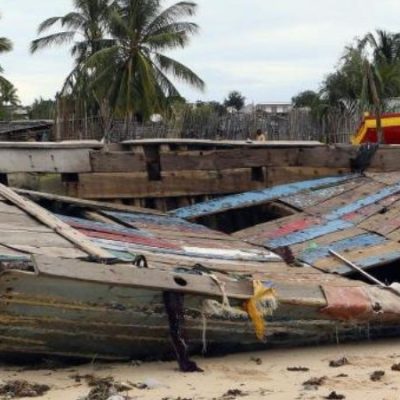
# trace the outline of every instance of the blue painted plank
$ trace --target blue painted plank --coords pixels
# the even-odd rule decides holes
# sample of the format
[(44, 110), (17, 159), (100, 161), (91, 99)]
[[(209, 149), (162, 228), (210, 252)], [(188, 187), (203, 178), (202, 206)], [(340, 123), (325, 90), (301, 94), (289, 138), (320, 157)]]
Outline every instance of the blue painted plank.
[(322, 246), (305, 250), (296, 258), (311, 265), (312, 265), (318, 260), (330, 256), (329, 251), (331, 249), (338, 252), (344, 252), (350, 250), (354, 250), (360, 248), (364, 248), (369, 246), (378, 245), (388, 241), (386, 239), (379, 235), (371, 233), (367, 233), (335, 242)]
[(152, 215), (137, 213), (110, 212), (109, 212), (105, 212), (105, 214), (122, 220), (123, 221), (133, 224), (137, 223), (157, 225), (162, 226), (169, 227), (173, 226), (180, 227), (187, 227), (193, 230), (198, 231), (209, 231), (209, 229), (201, 225), (194, 224), (187, 221), (183, 219), (170, 216), (166, 216)]
[[(306, 209), (323, 202), (331, 198), (339, 195), (351, 189), (346, 183), (334, 186), (305, 192), (286, 197), (280, 199), (280, 201), (302, 210)], [(349, 182), (352, 183), (351, 187), (354, 188), (354, 182)]]
[(299, 182), (277, 186), (270, 188), (248, 192), (216, 199), (171, 211), (170, 214), (173, 216), (186, 219), (191, 219), (206, 215), (214, 214), (226, 210), (245, 207), (264, 203), (281, 197), (295, 194), (306, 190), (315, 189), (340, 183), (356, 177), (358, 175), (350, 174), (352, 175), (339, 176)]
[[(372, 256), (356, 261), (355, 264), (361, 268), (365, 270), (375, 267), (378, 267), (382, 265), (388, 264), (395, 261), (400, 260), (400, 251), (394, 251), (389, 253), (388, 253), (377, 256)], [(350, 267), (344, 264), (328, 272), (334, 272), (343, 275), (354, 273), (354, 270)]]
[(23, 261), (30, 261), (31, 259), (31, 257), (30, 256), (20, 255), (6, 255), (0, 254), (0, 261), (5, 262), (11, 262), (16, 261), (14, 262)]
[(396, 193), (400, 192), (400, 183), (394, 185), (386, 187), (382, 189), (377, 192), (356, 201), (340, 208), (325, 215), (325, 218), (329, 220), (335, 220), (342, 217), (347, 214), (349, 214), (358, 210), (361, 208), (368, 206), (377, 202)]
[(293, 233), (285, 236), (270, 240), (266, 241), (264, 244), (265, 247), (273, 249), (278, 248), (284, 246), (289, 246), (311, 240), (324, 235), (332, 233), (337, 231), (346, 229), (354, 227), (354, 224), (341, 220), (335, 220), (333, 221), (327, 221), (321, 224), (315, 225), (302, 231)]

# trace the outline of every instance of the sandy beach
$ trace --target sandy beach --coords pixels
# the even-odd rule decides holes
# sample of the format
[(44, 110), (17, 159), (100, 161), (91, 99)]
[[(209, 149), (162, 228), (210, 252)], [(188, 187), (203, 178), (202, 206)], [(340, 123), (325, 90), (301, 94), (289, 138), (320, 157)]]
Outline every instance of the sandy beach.
[[(86, 365), (41, 369), (3, 365), (0, 371), (0, 377), (3, 381), (12, 380), (26, 380), (30, 382), (50, 385), (50, 390), (40, 399), (47, 400), (78, 400), (88, 395), (90, 388), (87, 383), (88, 376), (99, 378), (113, 377), (115, 381), (133, 388), (120, 393), (115, 399), (172, 400), (223, 400), (243, 398), (248, 400), (267, 398), (277, 400), (298, 399), (305, 400), (329, 398), (360, 400), (394, 400), (399, 398), (400, 380), (400, 372), (392, 370), (393, 365), (400, 362), (400, 340), (384, 341), (308, 348), (282, 349), (262, 352), (241, 354), (217, 358), (195, 358), (199, 365), (204, 369), (203, 373), (187, 374), (178, 372), (175, 362), (131, 363), (102, 363), (96, 362)], [(328, 364), (344, 358), (348, 361), (343, 366), (333, 367)], [(374, 375), (377, 380), (370, 379), (375, 371), (384, 371)], [(301, 369), (300, 371), (289, 371), (288, 368)], [(311, 380), (309, 384), (304, 383)]]

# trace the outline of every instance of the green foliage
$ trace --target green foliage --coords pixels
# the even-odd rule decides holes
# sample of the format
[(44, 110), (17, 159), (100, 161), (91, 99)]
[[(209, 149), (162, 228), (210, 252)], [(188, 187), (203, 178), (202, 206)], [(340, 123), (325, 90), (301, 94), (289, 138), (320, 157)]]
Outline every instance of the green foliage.
[(370, 32), (362, 38), (355, 41), (352, 46), (347, 46), (334, 72), (328, 74), (322, 83), (320, 91), (317, 93), (310, 91), (303, 92), (293, 98), (294, 104), (307, 104), (317, 116), (322, 114), (328, 107), (349, 112), (360, 107), (366, 110), (375, 111), (377, 101), (384, 111), (388, 106), (388, 100), (395, 97), (400, 97), (400, 34), (377, 30), (375, 34)]
[(294, 107), (299, 108), (307, 107), (312, 108), (320, 101), (320, 95), (316, 92), (311, 90), (307, 90), (302, 92), (292, 98), (292, 102), (294, 106)]
[(244, 107), (245, 103), (245, 98), (240, 92), (236, 91), (233, 91), (228, 94), (228, 97), (224, 100), (224, 104), (225, 108), (232, 107), (238, 111), (239, 111)]
[(29, 115), (30, 119), (55, 119), (56, 104), (54, 100), (50, 99), (44, 99), (40, 97), (40, 98), (34, 100), (33, 104), (29, 108)]
[[(189, 42), (191, 36), (198, 31), (198, 25), (182, 18), (194, 16), (197, 7), (195, 3), (188, 1), (181, 1), (165, 9), (161, 7), (162, 0), (74, 0), (75, 10), (65, 16), (49, 18), (40, 25), (39, 34), (59, 23), (64, 30), (35, 40), (31, 45), (32, 53), (47, 46), (73, 43), (71, 52), (75, 59), (75, 67), (65, 82), (62, 94), (71, 96), (89, 108), (96, 104), (99, 108), (106, 100), (113, 116), (131, 120), (136, 116), (141, 119), (148, 119), (153, 113), (168, 114), (177, 98), (181, 97), (170, 77), (180, 80), (200, 89), (204, 89), (204, 82), (189, 68), (166, 55), (168, 51), (185, 47)], [(76, 41), (80, 36), (84, 39)]]

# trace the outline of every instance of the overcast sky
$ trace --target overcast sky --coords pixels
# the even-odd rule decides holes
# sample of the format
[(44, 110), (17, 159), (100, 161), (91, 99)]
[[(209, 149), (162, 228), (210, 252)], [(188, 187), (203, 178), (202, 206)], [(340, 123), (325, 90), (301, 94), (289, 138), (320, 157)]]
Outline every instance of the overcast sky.
[[(179, 60), (190, 66), (206, 81), (207, 88), (205, 93), (194, 92), (183, 85), (177, 85), (188, 99), (222, 100), (231, 89), (239, 90), (246, 96), (247, 102), (280, 101), (290, 100), (292, 96), (304, 89), (317, 89), (324, 76), (334, 67), (344, 48), (354, 38), (376, 28), (400, 32), (400, 0), (278, 0), (197, 0), (199, 11), (195, 20), (201, 27), (201, 33), (193, 39), (189, 48), (172, 54)], [(45, 18), (63, 14), (71, 10), (72, 0), (0, 0), (0, 11), (3, 17), (0, 23), (0, 36), (6, 36), (14, 41), (14, 52), (0, 57), (0, 63), (5, 69), (6, 76), (18, 87), (20, 97), (25, 104), (29, 104), (36, 96), (52, 97), (62, 84), (63, 80), (71, 68), (72, 62), (67, 48), (45, 50), (33, 56), (29, 54), (29, 42), (35, 37), (38, 24)]]

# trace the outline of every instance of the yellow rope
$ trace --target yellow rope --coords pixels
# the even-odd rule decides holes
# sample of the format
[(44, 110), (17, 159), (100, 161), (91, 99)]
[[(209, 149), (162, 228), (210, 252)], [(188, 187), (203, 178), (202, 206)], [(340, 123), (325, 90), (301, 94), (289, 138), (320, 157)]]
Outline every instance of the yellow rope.
[(253, 297), (244, 303), (243, 307), (252, 321), (255, 331), (256, 335), (259, 340), (264, 340), (266, 335), (266, 329), (265, 316), (272, 314), (277, 307), (276, 292), (273, 288), (265, 287), (261, 281), (255, 280), (253, 283), (254, 293)]

